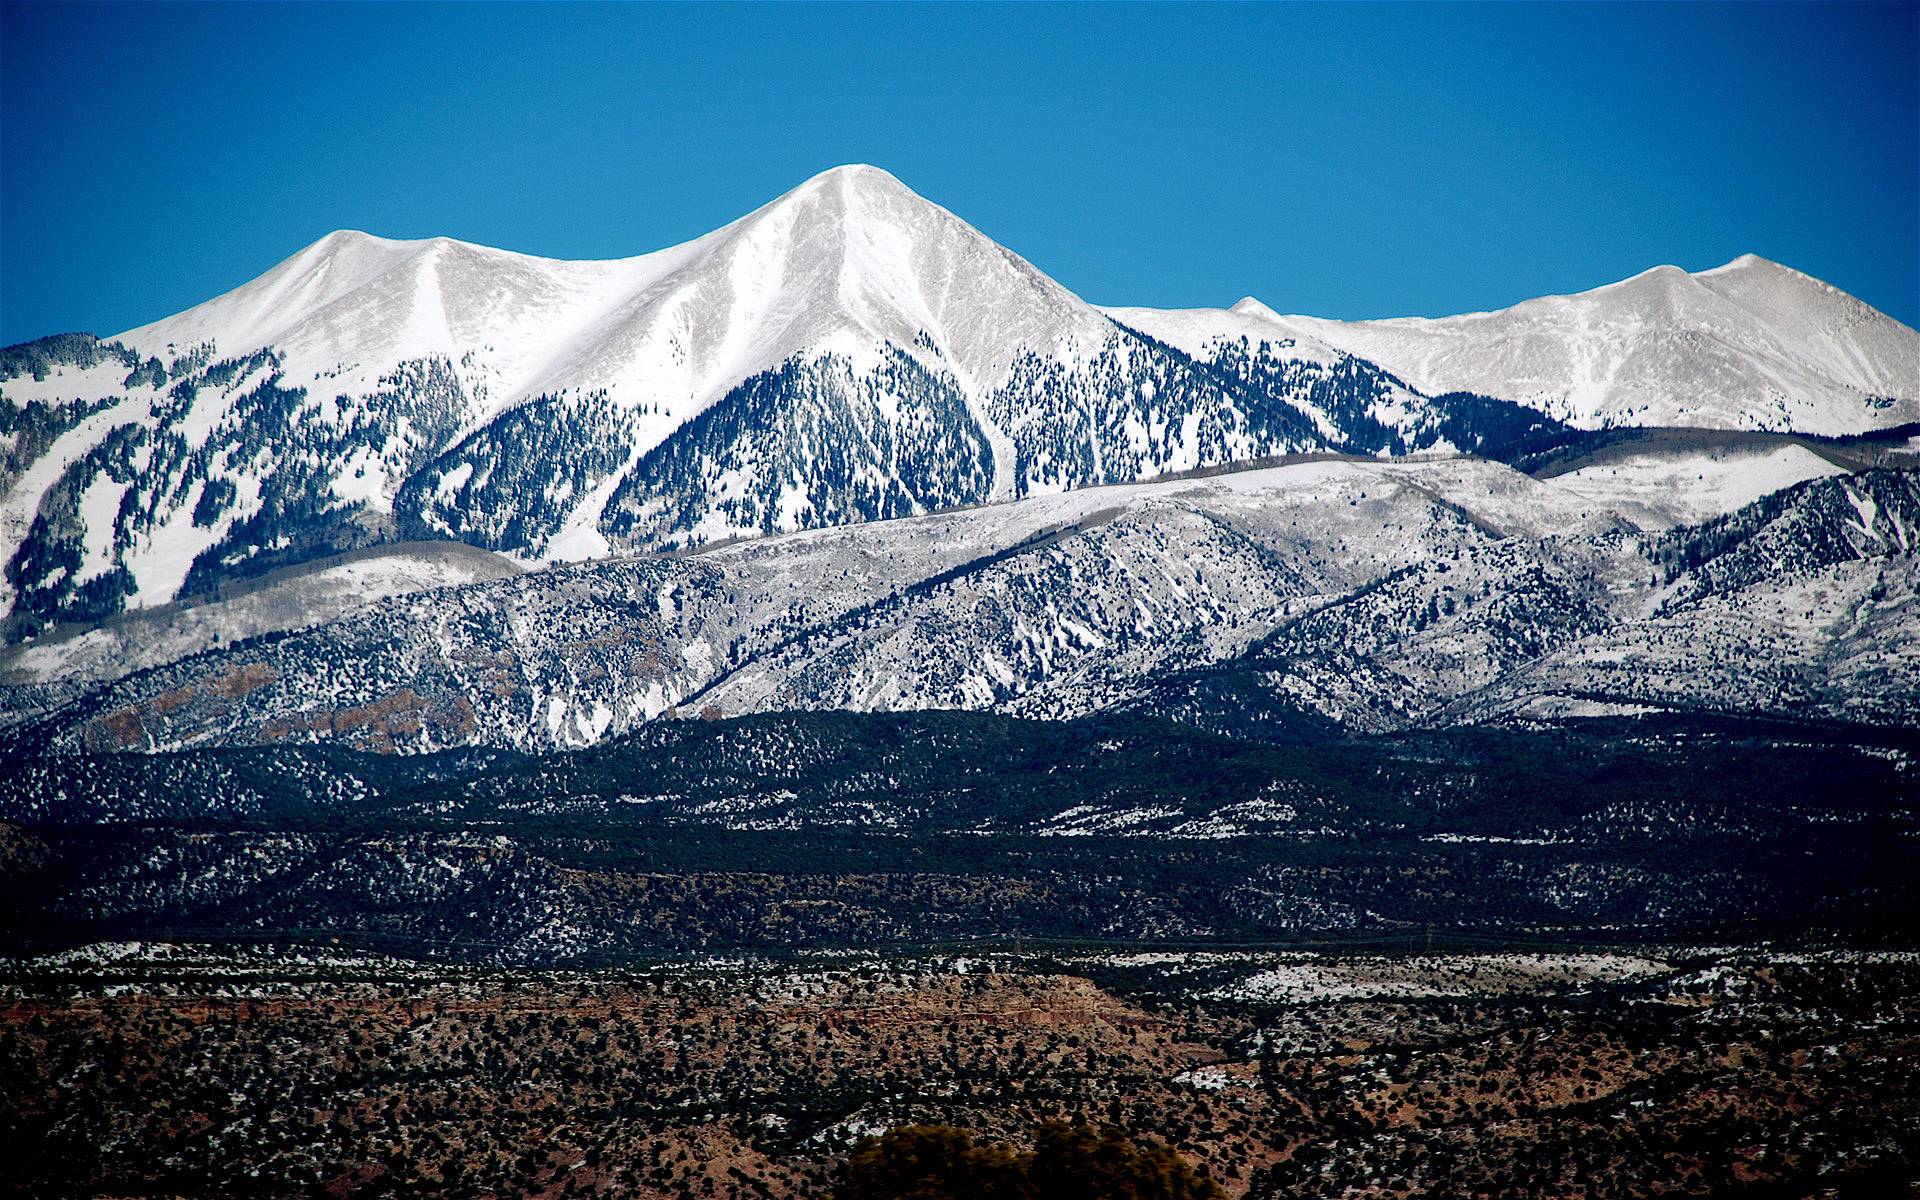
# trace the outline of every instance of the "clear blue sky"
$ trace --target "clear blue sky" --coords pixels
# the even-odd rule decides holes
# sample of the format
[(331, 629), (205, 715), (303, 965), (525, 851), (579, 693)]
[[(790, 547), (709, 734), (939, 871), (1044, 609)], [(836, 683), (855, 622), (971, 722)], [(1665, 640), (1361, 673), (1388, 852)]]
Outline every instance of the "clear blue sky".
[(702, 234), (838, 162), (876, 162), (1098, 304), (1225, 305), (1250, 292), (1281, 309), (1341, 317), (1450, 313), (1597, 285), (1665, 261), (1698, 270), (1751, 250), (1812, 272), (1913, 325), (1920, 319), (1920, 5), (914, 6), (182, 6), (0, 3), (0, 344), (77, 328), (107, 334), (165, 315), (239, 284), (337, 226), (402, 237), (442, 234), (544, 255), (597, 258), (638, 253)]

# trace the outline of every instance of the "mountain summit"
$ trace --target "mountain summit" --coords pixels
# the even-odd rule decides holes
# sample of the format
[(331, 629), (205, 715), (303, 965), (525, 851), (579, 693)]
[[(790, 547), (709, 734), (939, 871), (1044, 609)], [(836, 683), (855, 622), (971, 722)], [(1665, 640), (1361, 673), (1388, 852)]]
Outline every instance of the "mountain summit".
[(1424, 392), (1473, 391), (1526, 403), (1579, 427), (1670, 426), (1759, 429), (1840, 435), (1920, 420), (1920, 334), (1828, 284), (1758, 255), (1745, 254), (1720, 267), (1691, 274), (1668, 264), (1584, 293), (1530, 300), (1501, 311), (1434, 319), (1414, 318), (1345, 322), (1295, 316), (1276, 319), (1278, 326), (1314, 337), (1386, 367)]
[[(891, 343), (918, 355), (927, 339), (939, 346), (950, 366), (985, 386), (1000, 385), (1020, 347), (1104, 342), (1109, 323), (1065, 289), (878, 167), (851, 164), (823, 172), (747, 216), (694, 241), (637, 257), (599, 262), (545, 259), (443, 238), (400, 242), (344, 229), (328, 235), (244, 286), (183, 313), (127, 332), (114, 340), (145, 356), (209, 344), (223, 357), (274, 347), (290, 378), (348, 367), (363, 374), (395, 362), (438, 355), (460, 363), (463, 382), (483, 388), (496, 408), (572, 388), (602, 389), (684, 421), (749, 375), (817, 347)], [(374, 381), (342, 374), (346, 386)]]

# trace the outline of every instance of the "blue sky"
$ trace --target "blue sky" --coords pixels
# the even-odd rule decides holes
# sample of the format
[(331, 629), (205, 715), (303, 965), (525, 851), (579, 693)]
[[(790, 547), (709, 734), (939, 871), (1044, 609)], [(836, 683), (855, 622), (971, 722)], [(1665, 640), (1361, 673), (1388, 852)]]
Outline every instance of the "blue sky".
[(1225, 305), (1250, 292), (1278, 308), (1344, 318), (1467, 311), (1605, 283), (1665, 261), (1700, 270), (1751, 250), (1819, 275), (1912, 325), (1920, 318), (1920, 5), (854, 6), (42, 6), (0, 4), (0, 343), (76, 328), (107, 334), (169, 314), (243, 282), (335, 227), (406, 237), (442, 234), (549, 256), (606, 257), (639, 253), (707, 232), (835, 163), (882, 165), (1097, 304)]

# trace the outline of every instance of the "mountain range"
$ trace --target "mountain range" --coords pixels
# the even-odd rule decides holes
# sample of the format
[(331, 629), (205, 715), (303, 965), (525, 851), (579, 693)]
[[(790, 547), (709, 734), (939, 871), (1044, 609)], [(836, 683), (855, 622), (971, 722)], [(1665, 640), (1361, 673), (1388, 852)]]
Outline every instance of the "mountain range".
[(1458, 318), (1346, 322), (1282, 315), (1251, 298), (1219, 311), (1095, 308), (878, 168), (828, 171), (741, 220), (685, 245), (614, 262), (559, 262), (450, 241), (333, 233), (230, 294), (108, 340), (72, 333), (0, 350), (0, 553), (5, 559), (4, 727), (12, 751), (156, 749), (316, 740), (405, 752), (478, 744), (529, 751), (582, 747), (670, 714), (973, 708), (1044, 718), (1134, 712), (1257, 737), (1696, 709), (1872, 724), (1914, 720), (1916, 488), (1909, 426), (1920, 419), (1920, 335), (1815, 279), (1750, 255), (1696, 275), (1665, 266), (1593, 291)]
[(832, 169), (714, 234), (656, 253), (600, 263), (548, 260), (442, 239), (409, 242), (334, 232), (232, 293), (105, 341), (70, 334), (0, 351), (0, 418), (8, 424), (0, 534), (12, 635), (207, 593), (222, 583), (358, 547), (448, 538), (534, 563), (694, 547), (737, 538), (908, 515), (1300, 452), (1473, 452), (1509, 460), (1585, 428), (1682, 425), (1843, 435), (1920, 420), (1920, 335), (1815, 280), (1751, 256), (1698, 276), (1665, 267), (1593, 292), (1448, 320), (1341, 323), (1278, 315), (1252, 299), (1222, 311), (1098, 310), (879, 168)]

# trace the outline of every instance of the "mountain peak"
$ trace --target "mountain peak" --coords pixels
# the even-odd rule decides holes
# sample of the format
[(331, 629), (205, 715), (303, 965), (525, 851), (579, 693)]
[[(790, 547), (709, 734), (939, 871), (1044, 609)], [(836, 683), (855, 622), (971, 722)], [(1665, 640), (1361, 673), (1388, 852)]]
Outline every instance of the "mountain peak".
[(924, 232), (944, 223), (961, 224), (958, 219), (919, 195), (882, 168), (856, 163), (834, 167), (816, 174), (717, 233), (723, 241), (729, 233), (760, 229), (759, 238), (784, 244), (790, 249), (822, 253), (843, 243), (861, 229), (871, 232), (877, 225)]
[(912, 347), (929, 338), (940, 347), (940, 366), (956, 370), (969, 387), (997, 387), (1022, 349), (1069, 353), (1102, 345), (1111, 332), (1106, 321), (1071, 293), (940, 205), (919, 195), (881, 167), (855, 162), (823, 171), (703, 241), (674, 276), (673, 293), (688, 296), (686, 313), (698, 315), (691, 336), (698, 341), (707, 328), (726, 332), (727, 353), (714, 355), (716, 370), (703, 395), (807, 347), (819, 347), (849, 332), (856, 343)]
[(1719, 267), (1692, 273), (1667, 264), (1579, 293), (1541, 297), (1498, 311), (1432, 319), (1408, 318), (1352, 323), (1306, 320), (1303, 327), (1342, 351), (1373, 361), (1428, 394), (1463, 391), (1518, 401), (1579, 427), (1667, 425), (1845, 435), (1903, 423), (1919, 410), (1920, 336), (1832, 285), (1748, 252)]
[(890, 185), (894, 187), (905, 187), (898, 179), (885, 169), (866, 163), (848, 163), (826, 169), (807, 180), (804, 186), (834, 183), (842, 186), (875, 185)]
[(782, 195), (761, 211), (778, 210), (792, 203), (824, 200), (834, 215), (844, 215), (855, 204), (935, 207), (884, 169), (864, 163), (839, 165), (818, 173)]
[(1714, 275), (1757, 268), (1788, 269), (1781, 264), (1748, 251), (1720, 266), (1696, 273), (1702, 275)]
[(383, 239), (377, 239), (366, 231), (349, 228), (341, 228), (330, 231), (305, 247), (309, 251), (317, 251), (352, 245), (358, 243)]
[(1813, 285), (1824, 291), (1839, 291), (1830, 284), (1795, 268), (1753, 253), (1744, 253), (1722, 265), (1696, 273), (1696, 278), (1704, 281), (1713, 280), (1728, 284), (1744, 282), (1764, 286), (1777, 281), (1781, 283), (1796, 282), (1802, 285)]

